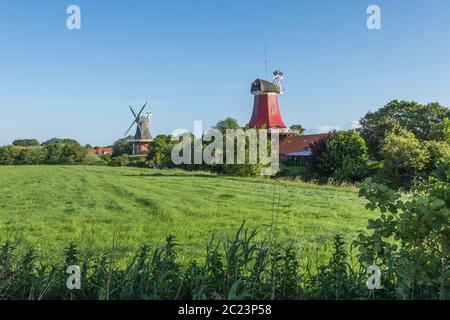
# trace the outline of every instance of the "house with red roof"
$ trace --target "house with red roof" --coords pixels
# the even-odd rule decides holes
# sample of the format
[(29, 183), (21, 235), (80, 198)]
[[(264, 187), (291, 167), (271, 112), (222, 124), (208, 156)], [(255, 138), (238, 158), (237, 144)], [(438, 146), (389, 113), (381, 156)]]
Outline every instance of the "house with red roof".
[(280, 139), (279, 147), (279, 151), (280, 161), (289, 161), (297, 159), (303, 157), (307, 157), (312, 154), (311, 150), (311, 146), (315, 143), (321, 141), (326, 140), (330, 137), (331, 133), (326, 133), (324, 134), (302, 135), (286, 135)]

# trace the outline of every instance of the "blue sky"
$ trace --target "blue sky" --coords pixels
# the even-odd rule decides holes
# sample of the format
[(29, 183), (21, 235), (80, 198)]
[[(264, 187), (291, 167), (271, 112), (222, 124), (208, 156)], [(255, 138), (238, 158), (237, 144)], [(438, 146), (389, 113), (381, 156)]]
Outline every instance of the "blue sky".
[[(450, 107), (450, 1), (438, 0), (366, 0), (272, 1), (260, 0), (158, 1), (50, 0), (46, 1), (2, 0), (0, 4), (0, 146), (18, 138), (37, 138), (41, 141), (54, 137), (75, 138), (84, 144), (107, 145), (122, 137), (132, 118), (127, 106), (150, 99), (153, 116), (151, 127), (152, 134), (169, 133), (178, 128), (193, 129), (193, 120), (203, 120), (205, 128), (230, 115), (244, 125), (251, 117), (253, 98), (249, 92), (251, 81), (264, 75), (264, 47), (267, 47), (269, 75), (276, 67), (285, 72), (285, 95), (279, 98), (281, 110), (286, 124), (299, 123), (312, 132), (328, 127), (347, 128), (369, 110), (375, 110), (393, 99), (406, 99), (426, 103), (436, 101)], [(66, 28), (66, 8), (73, 3), (80, 6), (82, 14), (82, 30), (71, 31)], [(380, 5), (382, 12), (382, 30), (369, 31), (366, 26), (367, 7), (372, 4)]]

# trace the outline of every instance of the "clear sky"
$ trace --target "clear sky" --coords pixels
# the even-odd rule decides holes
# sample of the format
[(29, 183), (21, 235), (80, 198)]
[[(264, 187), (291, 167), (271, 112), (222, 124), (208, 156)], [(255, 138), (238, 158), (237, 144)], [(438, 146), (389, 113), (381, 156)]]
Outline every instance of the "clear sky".
[[(18, 138), (36, 138), (42, 141), (53, 137), (74, 138), (84, 144), (107, 145), (122, 137), (132, 120), (128, 105), (150, 100), (153, 119), (151, 126), (152, 134), (169, 133), (178, 128), (193, 129), (193, 120), (203, 120), (206, 128), (229, 116), (234, 117), (243, 125), (249, 121), (252, 110), (253, 97), (250, 93), (250, 84), (254, 79), (265, 76), (264, 49), (266, 45), (269, 75), (277, 67), (285, 73), (285, 95), (280, 98), (280, 107), (286, 124), (300, 123), (312, 133), (330, 127), (348, 128), (369, 110), (375, 110), (393, 99), (415, 100), (421, 103), (437, 102), (450, 107), (450, 0), (309, 0), (259, 1), (238, 0), (178, 1), (46, 0), (0, 0), (0, 146)], [(66, 25), (66, 8), (73, 3), (81, 7), (82, 30), (67, 30)], [(372, 4), (380, 5), (382, 15), (382, 30), (367, 30), (367, 7)]]

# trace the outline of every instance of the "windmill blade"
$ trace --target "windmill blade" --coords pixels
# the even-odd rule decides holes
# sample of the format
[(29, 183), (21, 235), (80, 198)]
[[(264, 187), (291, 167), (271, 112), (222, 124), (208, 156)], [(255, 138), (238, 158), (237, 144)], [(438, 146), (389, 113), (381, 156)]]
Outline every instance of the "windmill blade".
[(138, 117), (139, 117), (146, 106), (147, 106), (148, 102), (144, 102), (146, 103), (144, 105), (138, 114), (137, 118)]
[(131, 104), (129, 107), (135, 118), (137, 118), (137, 117), (134, 111), (131, 106)]
[(136, 122), (137, 125), (142, 136), (143, 130), (142, 132), (142, 128), (139, 122)]
[(126, 130), (125, 136), (127, 136), (129, 132), (132, 128), (136, 122), (137, 121), (133, 121), (133, 122), (127, 131)]

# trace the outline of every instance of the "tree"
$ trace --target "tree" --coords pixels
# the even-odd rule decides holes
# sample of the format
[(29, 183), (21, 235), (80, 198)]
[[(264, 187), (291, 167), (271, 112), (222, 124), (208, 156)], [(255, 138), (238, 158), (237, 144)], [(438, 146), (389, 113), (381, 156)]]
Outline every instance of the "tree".
[(450, 144), (450, 118), (446, 117), (442, 122), (437, 124), (431, 131), (429, 139), (431, 140), (442, 141), (448, 143), (446, 144)]
[(450, 157), (450, 146), (447, 142), (441, 141), (437, 141), (433, 140), (431, 141), (425, 141), (423, 144), (424, 148), (427, 152), (428, 156), (426, 165), (424, 169), (426, 171), (430, 174), (440, 166), (446, 159)]
[(17, 146), (23, 147), (40, 146), (40, 144), (38, 140), (34, 139), (19, 139), (13, 141), (12, 145)]
[(365, 140), (368, 146), (370, 156), (377, 160), (381, 160), (381, 146), (384, 139), (388, 133), (400, 128), (404, 129), (411, 132), (421, 141), (428, 140), (432, 130), (446, 118), (450, 117), (450, 110), (437, 103), (431, 103), (426, 105), (422, 105), (415, 102), (402, 101), (394, 100), (375, 112), (369, 112), (360, 121), (361, 126), (358, 130), (361, 135)]
[(88, 153), (86, 148), (82, 147), (78, 142), (76, 143), (70, 142), (64, 144), (61, 155), (61, 163), (68, 164), (81, 164), (85, 161), (87, 154)]
[(45, 161), (46, 164), (81, 164), (85, 162), (87, 154), (88, 153), (87, 148), (82, 147), (76, 140), (68, 139), (59, 139), (55, 138), (50, 140), (45, 143), (45, 147), (47, 151)]
[(75, 143), (79, 144), (76, 140), (72, 139), (66, 139), (56, 138), (52, 138), (42, 143), (43, 146), (47, 146), (51, 144), (60, 144)]
[(21, 151), (21, 149), (17, 147), (13, 146), (6, 146), (4, 147), (0, 147), (0, 165), (11, 165), (15, 164), (16, 159), (18, 158)]
[(163, 160), (164, 159), (165, 161), (168, 156), (170, 159), (170, 137), (165, 135), (158, 135), (150, 145), (149, 147), (149, 151), (147, 156), (147, 160), (151, 161), (155, 165), (159, 166)]
[(335, 131), (331, 133), (324, 139), (319, 140), (311, 144), (309, 147), (311, 151), (311, 156), (307, 157), (306, 162), (308, 166), (311, 171), (320, 175), (325, 175), (325, 174), (321, 169), (319, 166), (319, 159), (325, 150), (326, 150), (327, 140), (331, 137), (336, 134), (336, 131)]
[(53, 142), (45, 146), (47, 150), (46, 158), (44, 162), (47, 164), (57, 164), (61, 163), (61, 159), (63, 151), (64, 145), (61, 143), (53, 143)]
[(366, 145), (364, 139), (354, 131), (348, 131), (346, 132), (339, 132), (330, 137), (325, 144), (325, 149), (318, 159), (318, 166), (322, 172), (338, 181), (356, 181), (360, 180), (366, 176), (368, 161), (368, 154)]
[(19, 155), (16, 159), (16, 163), (14, 164), (31, 165), (38, 165), (43, 164), (46, 158), (47, 154), (47, 149), (44, 147), (39, 146), (37, 147), (29, 147), (22, 149)]
[(233, 130), (239, 129), (241, 128), (236, 120), (232, 118), (229, 117), (224, 120), (218, 122), (213, 128), (218, 130), (222, 132), (222, 134), (225, 134), (227, 129), (235, 129)]
[(297, 134), (298, 135), (302, 135), (305, 131), (304, 127), (302, 125), (298, 124), (294, 124), (290, 126), (290, 131), (291, 131)]
[(118, 166), (127, 166), (129, 163), (129, 158), (128, 154), (122, 154), (122, 155), (112, 158), (109, 164), (111, 166), (117, 167)]
[(123, 154), (131, 155), (132, 153), (132, 144), (129, 142), (135, 137), (131, 136), (127, 136), (126, 138), (123, 138), (116, 141), (113, 146), (113, 157), (116, 157)]
[(402, 130), (401, 132), (389, 133), (384, 140), (382, 145), (381, 154), (383, 158), (382, 162), (383, 166), (378, 174), (378, 178), (384, 183), (393, 188), (401, 188), (409, 189), (413, 179), (420, 171), (424, 169), (428, 161), (428, 156), (427, 152), (422, 146), (422, 145), (412, 132)]

